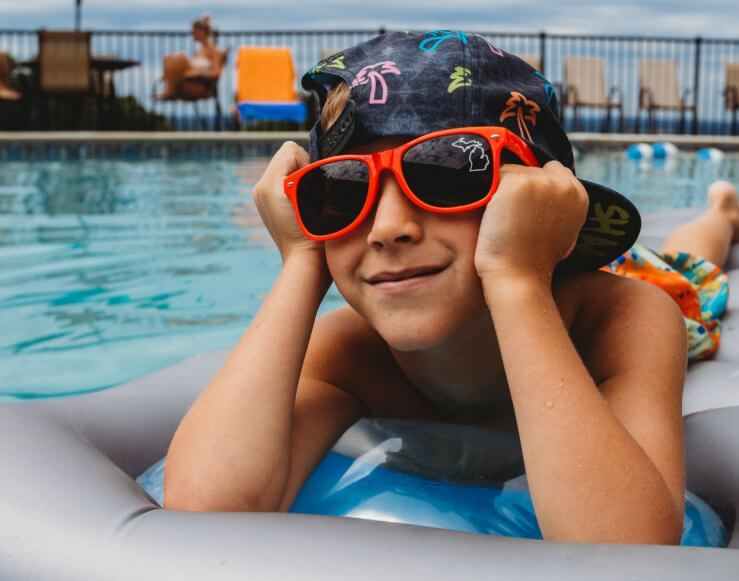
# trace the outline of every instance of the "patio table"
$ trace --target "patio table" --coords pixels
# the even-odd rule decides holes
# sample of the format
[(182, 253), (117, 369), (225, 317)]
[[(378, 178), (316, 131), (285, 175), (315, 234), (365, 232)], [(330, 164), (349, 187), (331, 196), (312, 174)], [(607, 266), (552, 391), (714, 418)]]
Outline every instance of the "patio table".
[[(140, 65), (140, 61), (129, 59), (121, 59), (115, 55), (107, 54), (99, 54), (97, 55), (91, 55), (89, 68), (94, 78), (95, 94), (99, 105), (106, 100), (111, 100), (115, 98), (115, 89), (112, 77), (109, 84), (110, 90), (106, 92), (105, 83), (106, 73), (110, 74)], [(34, 58), (22, 61), (16, 61), (14, 67), (22, 67), (30, 69), (36, 73), (39, 68), (39, 61), (38, 56)], [(98, 125), (102, 127), (104, 119), (102, 112), (102, 107), (98, 106)]]

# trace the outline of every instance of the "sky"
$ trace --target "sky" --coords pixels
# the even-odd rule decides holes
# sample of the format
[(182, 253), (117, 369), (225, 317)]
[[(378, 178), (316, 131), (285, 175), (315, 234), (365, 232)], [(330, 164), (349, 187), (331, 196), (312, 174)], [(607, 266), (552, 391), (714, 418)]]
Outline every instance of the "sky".
[[(737, 38), (739, 29), (739, 2), (732, 0), (625, 0), (615, 2), (590, 0), (568, 1), (542, 0), (387, 0), (213, 0), (207, 2), (191, 0), (83, 0), (83, 26), (92, 29), (157, 30), (187, 30), (191, 21), (204, 12), (210, 13), (216, 26), (222, 30), (376, 29), (382, 26), (396, 30), (446, 28), (498, 32), (515, 31), (527, 32), (544, 30), (548, 32), (643, 35), (690, 37), (697, 35), (720, 38)], [(0, 0), (0, 29), (64, 28), (73, 26), (74, 0)]]

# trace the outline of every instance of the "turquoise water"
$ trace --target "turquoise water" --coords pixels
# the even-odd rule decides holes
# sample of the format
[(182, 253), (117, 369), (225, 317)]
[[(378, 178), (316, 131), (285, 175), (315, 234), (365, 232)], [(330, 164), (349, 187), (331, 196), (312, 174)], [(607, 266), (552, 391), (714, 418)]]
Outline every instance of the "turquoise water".
[[(105, 389), (200, 352), (233, 344), (247, 326), (279, 270), (279, 257), (255, 210), (249, 193), (268, 160), (257, 158), (241, 161), (139, 161), (111, 160), (9, 162), (0, 165), (0, 330), (0, 396), (41, 397)], [(719, 164), (697, 161), (691, 154), (663, 164), (639, 166), (618, 153), (583, 156), (578, 162), (578, 174), (628, 194), (643, 211), (703, 206), (705, 187), (716, 178), (739, 180), (739, 157), (731, 156)], [(343, 302), (332, 288), (321, 310), (331, 310)]]

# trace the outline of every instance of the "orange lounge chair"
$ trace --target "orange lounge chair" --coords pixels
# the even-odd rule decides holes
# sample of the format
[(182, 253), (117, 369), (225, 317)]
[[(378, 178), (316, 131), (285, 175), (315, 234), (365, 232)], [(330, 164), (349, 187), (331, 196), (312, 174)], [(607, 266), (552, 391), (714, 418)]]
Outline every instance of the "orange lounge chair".
[(302, 123), (307, 119), (307, 109), (304, 103), (298, 98), (295, 87), (295, 72), (290, 48), (244, 46), (239, 49), (237, 59), (237, 83), (236, 106), (242, 119), (277, 120), (284, 120)]

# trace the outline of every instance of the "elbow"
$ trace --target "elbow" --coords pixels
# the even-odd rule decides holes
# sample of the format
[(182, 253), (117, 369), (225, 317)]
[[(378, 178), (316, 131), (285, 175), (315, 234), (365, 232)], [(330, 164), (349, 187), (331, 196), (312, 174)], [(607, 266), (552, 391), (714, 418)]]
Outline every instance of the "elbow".
[(661, 518), (655, 518), (646, 522), (630, 524), (622, 522), (606, 529), (592, 530), (581, 528), (577, 530), (560, 530), (544, 535), (544, 539), (550, 541), (602, 544), (666, 545), (679, 545), (682, 539), (683, 527), (683, 515), (676, 512)]
[(230, 498), (207, 495), (168, 492), (165, 490), (163, 509), (172, 510), (198, 512), (278, 512), (278, 507), (261, 499), (253, 499), (244, 497)]

